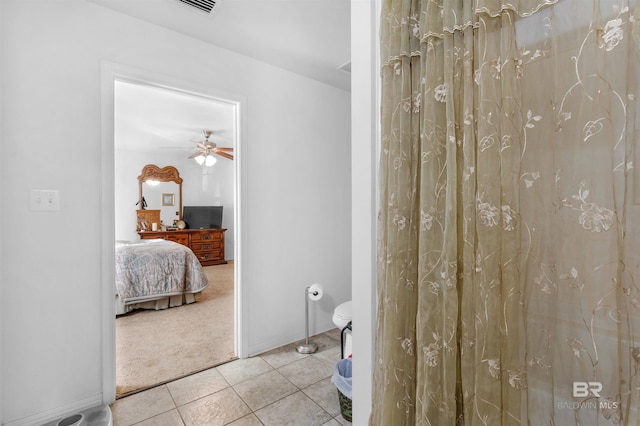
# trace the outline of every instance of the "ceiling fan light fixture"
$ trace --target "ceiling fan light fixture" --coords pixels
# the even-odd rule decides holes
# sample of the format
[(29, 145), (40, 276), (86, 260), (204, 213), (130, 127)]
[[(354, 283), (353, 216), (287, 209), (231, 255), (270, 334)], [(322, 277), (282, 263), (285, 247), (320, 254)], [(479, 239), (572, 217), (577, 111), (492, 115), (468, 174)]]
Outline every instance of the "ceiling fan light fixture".
[(208, 166), (213, 166), (217, 161), (217, 160), (214, 156), (210, 155), (208, 155), (205, 160), (205, 165)]
[(210, 130), (203, 130), (204, 141), (197, 141), (196, 146), (197, 152), (187, 158), (194, 158), (199, 165), (212, 166), (217, 163), (217, 155), (233, 160), (233, 148), (227, 147), (222, 147), (218, 148), (216, 143), (208, 140), (214, 132)]

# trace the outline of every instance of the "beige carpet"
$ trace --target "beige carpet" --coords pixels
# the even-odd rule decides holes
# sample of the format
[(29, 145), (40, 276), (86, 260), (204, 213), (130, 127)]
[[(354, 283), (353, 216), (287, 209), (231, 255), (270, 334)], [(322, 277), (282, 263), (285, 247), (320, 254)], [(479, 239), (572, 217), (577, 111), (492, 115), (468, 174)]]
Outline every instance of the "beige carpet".
[(116, 396), (121, 397), (154, 386), (227, 362), (235, 357), (233, 345), (234, 336), (233, 319), (234, 285), (233, 261), (228, 264), (204, 267), (209, 284), (196, 303), (157, 311), (153, 310), (138, 310), (116, 318)]

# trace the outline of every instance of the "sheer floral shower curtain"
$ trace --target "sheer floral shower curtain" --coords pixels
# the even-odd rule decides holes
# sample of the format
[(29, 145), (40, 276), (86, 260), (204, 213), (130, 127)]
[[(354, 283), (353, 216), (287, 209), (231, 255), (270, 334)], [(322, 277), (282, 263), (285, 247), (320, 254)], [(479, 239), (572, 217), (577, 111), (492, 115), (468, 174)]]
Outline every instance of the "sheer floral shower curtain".
[(378, 297), (378, 323), (372, 425), (501, 425), (636, 424), (640, 381), (640, 170), (634, 170), (634, 150), (640, 136), (638, 110), (640, 16), (633, 0), (384, 0), (381, 18), (382, 85)]

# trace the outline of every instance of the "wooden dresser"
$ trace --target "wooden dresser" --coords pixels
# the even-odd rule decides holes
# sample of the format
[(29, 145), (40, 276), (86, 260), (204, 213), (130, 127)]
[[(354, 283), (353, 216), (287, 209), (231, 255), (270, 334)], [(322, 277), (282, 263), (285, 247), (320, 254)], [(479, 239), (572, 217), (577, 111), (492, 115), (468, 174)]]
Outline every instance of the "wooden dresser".
[(199, 229), (187, 230), (165, 231), (151, 231), (137, 232), (142, 239), (155, 239), (159, 238), (179, 243), (188, 247), (192, 250), (203, 266), (207, 266), (227, 263), (224, 257), (224, 235), (226, 228), (220, 229)]

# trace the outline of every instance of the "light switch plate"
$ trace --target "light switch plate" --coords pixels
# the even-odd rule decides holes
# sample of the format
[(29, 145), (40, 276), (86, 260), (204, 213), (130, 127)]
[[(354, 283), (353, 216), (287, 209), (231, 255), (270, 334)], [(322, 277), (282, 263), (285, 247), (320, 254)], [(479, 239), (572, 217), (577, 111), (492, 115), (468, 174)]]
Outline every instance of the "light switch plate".
[(60, 197), (59, 190), (30, 190), (30, 210), (35, 211), (60, 211)]

